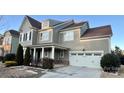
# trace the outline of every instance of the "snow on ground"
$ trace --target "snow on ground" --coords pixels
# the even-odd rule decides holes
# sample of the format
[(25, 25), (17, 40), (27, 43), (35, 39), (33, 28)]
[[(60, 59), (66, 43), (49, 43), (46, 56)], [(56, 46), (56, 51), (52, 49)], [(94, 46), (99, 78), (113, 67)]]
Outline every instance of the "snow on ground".
[(99, 69), (92, 68), (80, 67), (72, 66), (68, 66), (66, 67), (59, 68), (46, 72), (43, 76), (42, 74), (41, 78), (100, 78), (101, 72), (101, 70)]

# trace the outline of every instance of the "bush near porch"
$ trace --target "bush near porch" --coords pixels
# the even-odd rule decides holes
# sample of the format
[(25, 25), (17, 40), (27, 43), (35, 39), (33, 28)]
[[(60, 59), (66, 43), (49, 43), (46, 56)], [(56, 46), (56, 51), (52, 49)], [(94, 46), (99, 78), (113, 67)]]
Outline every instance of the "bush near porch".
[(105, 72), (115, 72), (113, 73), (117, 72), (120, 67), (121, 63), (119, 57), (117, 55), (111, 54), (105, 54), (101, 59), (101, 66)]
[(15, 62), (16, 58), (15, 54), (6, 54), (4, 58), (3, 63), (4, 63), (6, 67), (12, 66), (16, 66), (17, 64), (16, 60)]
[(42, 67), (44, 69), (53, 69), (54, 67), (53, 62), (55, 61), (53, 59), (47, 58), (43, 58)]
[(32, 61), (31, 66), (40, 67), (44, 68), (45, 70), (46, 68), (48, 69), (51, 68), (49, 69), (54, 68), (55, 65), (61, 65), (65, 66), (69, 65), (69, 61), (68, 60), (58, 59), (44, 58), (42, 59), (41, 59), (37, 61)]
[(16, 55), (12, 53), (8, 54), (6, 54), (3, 59), (3, 63), (5, 63), (5, 61), (15, 61), (16, 59)]
[(31, 58), (30, 49), (28, 46), (25, 52), (24, 65), (29, 66), (31, 62)]

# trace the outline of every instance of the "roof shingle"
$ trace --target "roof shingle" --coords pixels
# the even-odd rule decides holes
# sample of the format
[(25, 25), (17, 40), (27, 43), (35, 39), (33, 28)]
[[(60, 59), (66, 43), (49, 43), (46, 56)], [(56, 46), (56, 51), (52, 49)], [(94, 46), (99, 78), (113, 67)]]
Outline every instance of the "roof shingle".
[(32, 26), (33, 27), (37, 27), (35, 28), (41, 29), (41, 23), (38, 21), (28, 16), (25, 17), (27, 17), (29, 21)]
[(15, 30), (9, 30), (9, 32), (13, 35), (17, 35), (18, 37), (19, 33), (19, 32)]
[(87, 38), (90, 37), (88, 38), (96, 36), (101, 36), (112, 35), (112, 33), (111, 26), (109, 25), (105, 25), (107, 26), (104, 26), (93, 28), (88, 29), (81, 37), (82, 38)]
[(85, 23), (87, 22), (81, 22), (79, 23), (74, 23), (68, 26), (67, 26), (64, 28), (62, 29), (66, 29), (76, 27), (81, 26)]

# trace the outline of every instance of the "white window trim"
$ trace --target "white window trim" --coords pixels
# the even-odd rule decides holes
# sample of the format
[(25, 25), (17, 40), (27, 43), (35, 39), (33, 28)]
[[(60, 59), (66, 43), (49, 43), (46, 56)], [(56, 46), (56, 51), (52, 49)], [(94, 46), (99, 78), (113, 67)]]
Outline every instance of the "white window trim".
[(65, 35), (63, 35), (63, 39), (65, 40), (62, 41), (73, 41), (74, 39), (74, 31), (67, 31), (62, 33)]
[[(44, 31), (46, 32), (41, 32), (40, 35), (40, 39), (39, 37), (40, 41), (48, 41), (49, 39), (49, 31)], [(41, 36), (42, 33), (42, 38)]]

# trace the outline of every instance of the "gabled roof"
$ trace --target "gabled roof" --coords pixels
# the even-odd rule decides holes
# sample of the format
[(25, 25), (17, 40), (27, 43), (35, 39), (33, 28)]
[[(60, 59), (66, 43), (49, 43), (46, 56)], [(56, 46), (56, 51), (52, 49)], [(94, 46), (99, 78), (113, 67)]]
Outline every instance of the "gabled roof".
[(97, 37), (104, 36), (109, 36), (110, 35), (111, 37), (112, 33), (111, 26), (109, 25), (105, 25), (107, 26), (104, 26), (93, 28), (88, 29), (81, 37), (82, 38), (86, 38), (95, 37), (99, 36)]
[(9, 30), (4, 33), (5, 35), (6, 32), (10, 32), (11, 35), (15, 36), (19, 36), (19, 32), (15, 30)]
[(36, 28), (41, 29), (41, 23), (38, 21), (28, 16), (25, 17), (29, 20), (29, 21), (31, 25), (31, 26)]

